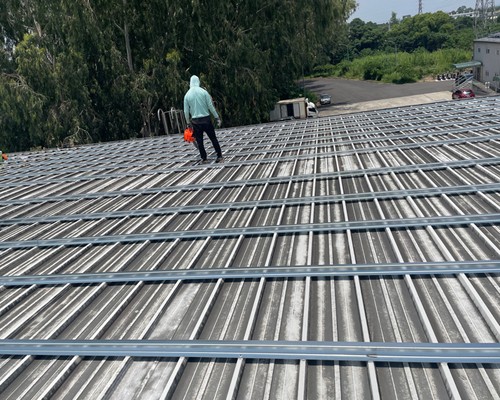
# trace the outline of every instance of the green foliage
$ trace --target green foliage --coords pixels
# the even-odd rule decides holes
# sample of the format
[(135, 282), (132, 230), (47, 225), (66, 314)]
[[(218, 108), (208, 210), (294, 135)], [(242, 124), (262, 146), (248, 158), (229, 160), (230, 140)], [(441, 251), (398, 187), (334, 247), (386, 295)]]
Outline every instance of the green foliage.
[[(463, 62), (471, 59), (473, 41), (475, 37), (473, 17), (460, 17), (456, 19), (443, 12), (419, 14), (399, 21), (393, 12), (389, 24), (376, 24), (356, 19), (351, 21), (345, 35), (340, 35), (330, 52), (330, 64), (324, 63), (313, 71), (313, 76), (331, 76), (358, 79), (380, 80), (385, 82), (400, 83), (415, 82), (428, 75), (434, 75), (450, 71), (453, 63)], [(492, 29), (500, 31), (500, 26)]]
[[(474, 21), (472, 17), (461, 17), (456, 19), (443, 12), (416, 15), (399, 21), (393, 13), (389, 24), (375, 24), (371, 22), (365, 22), (359, 19), (352, 20), (349, 25), (349, 34), (344, 37), (340, 37), (335, 49), (331, 51), (332, 55), (330, 62), (334, 64), (343, 59), (350, 59), (360, 56), (366, 56), (375, 54), (379, 51), (389, 52), (394, 51), (413, 52), (420, 48), (431, 52), (442, 49), (452, 49), (471, 50), (473, 41), (475, 37), (474, 29)], [(336, 57), (340, 53), (342, 57)]]
[(384, 65), (378, 61), (375, 57), (366, 57), (361, 60), (364, 60), (363, 71), (363, 80), (381, 80), (384, 74)]
[(405, 19), (393, 27), (386, 35), (386, 40), (395, 44), (400, 50), (410, 52), (418, 48), (424, 48), (429, 51), (434, 51), (443, 48), (450, 48), (449, 38), (454, 35), (454, 18), (443, 12), (430, 13), (417, 15), (413, 17)]
[(211, 2), (200, 0), (188, 2), (156, 0), (88, 1), (60, 0), (3, 0), (0, 9), (0, 29), (5, 45), (0, 51), (0, 146), (7, 151), (24, 150), (34, 147), (48, 147), (81, 140), (104, 141), (122, 139), (159, 132), (156, 109), (181, 108), (191, 74), (197, 74), (216, 101), (225, 126), (260, 122), (266, 119), (275, 101), (288, 95), (296, 79), (311, 71), (318, 59), (326, 61), (325, 50), (342, 29), (355, 4), (354, 0), (258, 0), (245, 2), (237, 0)]
[(315, 77), (322, 76), (331, 76), (335, 74), (337, 70), (337, 67), (333, 65), (329, 64), (324, 64), (326, 65), (319, 65), (313, 68), (313, 73), (309, 75)]
[(404, 83), (415, 82), (421, 79), (425, 76), (437, 74), (452, 70), (452, 64), (460, 62), (471, 58), (471, 53), (467, 51), (454, 49), (440, 50), (432, 53), (420, 48), (419, 50), (413, 53), (400, 52), (394, 53), (386, 53), (359, 58), (349, 62), (342, 62), (333, 67), (332, 76), (358, 79), (375, 80), (394, 83)]
[(73, 141), (108, 141), (158, 133), (160, 129), (156, 116), (157, 109), (181, 108), (191, 74), (197, 74), (216, 102), (226, 126), (264, 122), (275, 102), (281, 98), (291, 97), (302, 90), (294, 82), (309, 74), (371, 79), (402, 83), (415, 81), (427, 74), (443, 73), (452, 63), (470, 59), (471, 44), (474, 37), (472, 19), (464, 17), (455, 20), (444, 13), (424, 14), (400, 21), (393, 14), (389, 27), (355, 19), (347, 26), (346, 21), (355, 6), (355, 0), (314, 0), (196, 1), (188, 2), (157, 0), (85, 1), (63, 0), (2, 0), (0, 7), (0, 32), (4, 45), (0, 50), (0, 148), (9, 151), (25, 150), (34, 147), (50, 147)]

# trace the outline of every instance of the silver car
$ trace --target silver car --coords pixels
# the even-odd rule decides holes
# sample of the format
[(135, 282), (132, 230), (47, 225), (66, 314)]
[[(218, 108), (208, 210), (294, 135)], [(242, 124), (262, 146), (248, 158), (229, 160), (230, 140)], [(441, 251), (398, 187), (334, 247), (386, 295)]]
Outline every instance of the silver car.
[(321, 94), (320, 97), (320, 104), (322, 105), (331, 104), (331, 96), (328, 94)]

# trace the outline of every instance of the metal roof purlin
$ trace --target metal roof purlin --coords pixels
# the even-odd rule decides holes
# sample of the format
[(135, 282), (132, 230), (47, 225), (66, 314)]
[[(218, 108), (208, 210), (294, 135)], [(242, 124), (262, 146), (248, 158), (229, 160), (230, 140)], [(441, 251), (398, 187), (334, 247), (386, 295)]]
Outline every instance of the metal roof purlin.
[(0, 276), (0, 285), (7, 287), (34, 285), (42, 286), (53, 285), (80, 284), (120, 283), (162, 281), (204, 281), (220, 279), (229, 279), (233, 280), (267, 278), (288, 278), (350, 276), (378, 276), (425, 275), (447, 275), (463, 273), (480, 274), (498, 274), (500, 270), (500, 260), (484, 260), (480, 261), (431, 262), (419, 263), (384, 263), (362, 264), (326, 265), (292, 266), (225, 268), (166, 270), (116, 272), (92, 273), (83, 273), (40, 275), (6, 276)]
[(276, 341), (182, 340), (163, 341), (157, 340), (28, 340), (5, 339), (0, 341), (0, 354), (9, 355), (49, 356), (54, 357), (64, 356), (117, 357), (157, 357), (222, 358), (272, 359), (289, 360), (362, 361), (391, 362), (440, 363), (500, 363), (500, 343), (416, 343), (376, 342), (364, 343), (354, 342)]
[[(395, 150), (420, 148), (427, 147), (436, 147), (444, 145), (478, 143), (487, 142), (500, 139), (500, 133), (487, 136), (457, 138), (427, 142), (387, 145), (376, 147), (358, 148), (351, 150), (330, 151), (322, 153), (312, 153), (296, 154), (289, 156), (283, 156), (278, 158), (272, 157), (259, 160), (231, 162), (230, 160), (223, 165), (211, 166), (211, 168), (222, 168), (234, 165), (240, 165), (260, 163), (268, 163), (286, 160), (292, 161), (296, 159), (310, 159), (314, 157), (330, 157), (336, 155), (349, 155), (374, 152), (379, 151), (387, 152)], [(142, 171), (130, 171), (121, 173), (111, 173), (104, 175), (96, 175), (80, 176), (73, 178), (63, 178), (27, 182), (23, 185), (30, 186), (41, 184), (71, 182), (78, 182), (85, 180), (108, 179), (114, 177), (150, 175), (161, 173), (182, 172), (185, 170), (177, 167), (173, 169)], [(262, 153), (275, 152), (279, 150), (291, 151), (304, 150), (308, 148), (307, 146), (297, 146), (295, 147), (288, 147), (281, 149), (275, 149), (267, 151), (262, 151)], [(468, 127), (468, 129), (457, 129), (446, 133), (457, 133), (467, 131), (472, 131), (485, 130), (485, 127)], [(189, 167), (193, 169), (205, 169), (207, 166), (197, 165)], [(486, 129), (500, 129), (500, 125), (494, 125)], [(310, 149), (321, 147), (316, 144)], [(258, 150), (248, 154), (255, 154), (260, 152)], [(387, 136), (386, 140), (392, 139)], [(241, 156), (245, 154), (239, 153)]]
[(373, 192), (327, 195), (292, 198), (280, 198), (261, 200), (220, 203), (188, 205), (173, 207), (164, 207), (152, 209), (142, 209), (99, 212), (84, 214), (54, 215), (50, 216), (13, 218), (0, 221), (0, 226), (7, 226), (17, 224), (26, 224), (56, 222), (65, 222), (83, 220), (91, 220), (136, 217), (154, 215), (166, 215), (176, 213), (186, 213), (208, 211), (217, 211), (229, 209), (276, 207), (283, 205), (305, 205), (313, 202), (318, 204), (333, 203), (343, 201), (357, 201), (379, 199), (398, 199), (408, 197), (423, 197), (440, 196), (444, 194), (451, 195), (496, 192), (500, 192), (500, 183), (493, 183), (489, 184), (467, 185), (458, 186), (396, 190), (377, 192)]
[[(131, 196), (141, 194), (150, 194), (197, 190), (202, 189), (217, 189), (223, 187), (239, 187), (245, 185), (257, 185), (269, 183), (298, 182), (305, 181), (314, 177), (318, 179), (328, 179), (334, 177), (352, 177), (368, 175), (378, 175), (390, 173), (399, 173), (429, 170), (438, 170), (452, 168), (462, 168), (480, 165), (491, 165), (500, 164), (500, 157), (490, 157), (485, 158), (458, 160), (445, 162), (439, 162), (396, 166), (364, 169), (343, 171), (336, 171), (313, 174), (307, 174), (275, 177), (256, 179), (249, 179), (244, 181), (212, 182), (164, 187), (143, 189), (88, 193), (69, 195), (52, 196), (33, 198), (6, 200), (0, 200), (0, 205), (8, 205), (70, 200), (90, 199), (120, 196)], [(21, 184), (14, 186), (24, 186)]]
[[(221, 398), (323, 399), (500, 398), (500, 332), (498, 303), (500, 268), (500, 139), (500, 96), (477, 96), (475, 100), (451, 101), (449, 93), (440, 93), (436, 103), (218, 130), (218, 136), (226, 158), (225, 164), (197, 165), (198, 152), (178, 135), (160, 136), (62, 149), (14, 154), (0, 168), (0, 340), (0, 398), (22, 399), (45, 398), (74, 399), (92, 395), (114, 399)], [(325, 107), (324, 113), (346, 111)], [(216, 156), (209, 145), (210, 160)]]
[(293, 234), (322, 233), (347, 230), (354, 231), (377, 230), (389, 228), (395, 229), (418, 228), (430, 226), (457, 226), (473, 224), (480, 225), (496, 224), (500, 223), (500, 213), (460, 215), (397, 219), (324, 223), (293, 225), (283, 225), (256, 227), (241, 227), (200, 230), (167, 232), (159, 232), (89, 237), (78, 237), (15, 241), (5, 241), (0, 244), (0, 249), (15, 248), (74, 246), (94, 244), (128, 243), (148, 241), (158, 241), (215, 237), (258, 236), (274, 234)]

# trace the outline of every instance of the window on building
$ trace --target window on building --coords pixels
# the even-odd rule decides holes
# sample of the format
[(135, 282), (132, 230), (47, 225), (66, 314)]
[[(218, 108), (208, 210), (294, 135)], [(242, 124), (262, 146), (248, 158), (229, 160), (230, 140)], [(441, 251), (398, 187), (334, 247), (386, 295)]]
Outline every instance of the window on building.
[(490, 54), (490, 49), (486, 49), (486, 54)]
[(477, 49), (478, 54), (479, 53), (481, 52), (481, 48), (479, 46)]
[(485, 76), (488, 77), (489, 77), (489, 71), (485, 71)]

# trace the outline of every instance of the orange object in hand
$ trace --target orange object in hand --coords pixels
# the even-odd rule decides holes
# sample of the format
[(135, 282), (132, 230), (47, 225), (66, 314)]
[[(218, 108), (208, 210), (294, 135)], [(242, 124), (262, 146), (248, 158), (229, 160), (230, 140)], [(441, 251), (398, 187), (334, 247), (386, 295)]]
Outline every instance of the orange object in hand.
[(195, 141), (195, 138), (193, 134), (193, 128), (191, 127), (187, 127), (184, 131), (184, 141), (189, 142), (191, 143)]
[(8, 160), (8, 158), (7, 154), (2, 153), (2, 157), (4, 160)]

